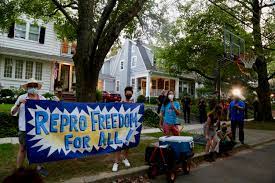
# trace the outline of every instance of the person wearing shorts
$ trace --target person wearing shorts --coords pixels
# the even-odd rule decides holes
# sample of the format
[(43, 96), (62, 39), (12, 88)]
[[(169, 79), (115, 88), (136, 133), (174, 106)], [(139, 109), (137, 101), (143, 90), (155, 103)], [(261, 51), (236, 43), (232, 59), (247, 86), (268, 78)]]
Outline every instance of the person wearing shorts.
[(180, 106), (179, 102), (175, 101), (174, 100), (174, 93), (173, 91), (169, 91), (167, 94), (167, 95), (161, 108), (160, 118), (160, 123), (159, 125), (162, 130), (163, 128), (163, 131), (165, 135), (169, 135), (171, 134), (175, 136), (179, 136), (180, 135), (180, 131), (178, 127), (177, 118), (177, 117), (180, 113)]
[[(28, 99), (35, 100), (46, 100), (43, 96), (38, 94), (38, 90), (43, 86), (34, 79), (32, 77), (26, 84), (22, 85), (22, 88), (26, 90), (27, 92), (26, 94), (20, 95), (11, 110), (11, 114), (14, 116), (19, 115), (18, 123), (19, 129), (18, 135), (19, 141), (19, 149), (17, 157), (16, 168), (21, 168), (25, 159), (26, 155), (26, 131), (25, 110), (25, 104)], [(47, 176), (47, 171), (42, 167), (37, 165), (37, 169), (40, 174), (44, 176)]]

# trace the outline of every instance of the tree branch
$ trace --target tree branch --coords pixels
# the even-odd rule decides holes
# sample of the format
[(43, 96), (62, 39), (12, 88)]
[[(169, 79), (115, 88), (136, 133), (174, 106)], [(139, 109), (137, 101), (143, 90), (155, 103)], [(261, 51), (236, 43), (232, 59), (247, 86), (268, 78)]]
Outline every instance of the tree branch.
[(262, 8), (275, 6), (275, 2), (270, 4), (265, 4), (259, 7), (262, 9)]
[(251, 6), (250, 8), (246, 3), (246, 2), (251, 5), (252, 6), (252, 3), (251, 2), (247, 2), (248, 1), (244, 2), (243, 0), (234, 0), (236, 1), (242, 5), (251, 12), (253, 12), (253, 10)]
[(107, 4), (104, 9), (100, 19), (97, 24), (95, 36), (93, 38), (92, 43), (93, 47), (91, 51), (91, 56), (93, 56), (96, 50), (97, 46), (102, 34), (104, 28), (108, 19), (109, 19), (110, 15), (112, 12), (114, 7), (115, 7), (117, 0), (109, 0)]
[(67, 19), (73, 26), (75, 28), (77, 28), (77, 24), (75, 20), (73, 20), (73, 19), (64, 8), (57, 0), (52, 0), (52, 1), (56, 7), (60, 10)]
[(268, 80), (273, 79), (275, 76), (275, 72), (273, 72), (268, 78)]
[[(100, 39), (96, 53), (96, 58), (99, 57), (101, 58), (99, 59), (103, 59), (100, 57), (104, 57), (103, 60), (104, 59), (111, 47), (114, 42), (118, 37), (121, 31), (125, 28), (128, 23), (132, 21), (135, 16), (140, 12), (143, 7), (143, 5), (149, 0), (136, 0), (133, 4), (120, 14), (114, 22), (109, 22), (109, 24), (103, 31), (102, 36), (103, 36), (102, 39)], [(108, 26), (110, 25), (111, 23), (111, 26)]]

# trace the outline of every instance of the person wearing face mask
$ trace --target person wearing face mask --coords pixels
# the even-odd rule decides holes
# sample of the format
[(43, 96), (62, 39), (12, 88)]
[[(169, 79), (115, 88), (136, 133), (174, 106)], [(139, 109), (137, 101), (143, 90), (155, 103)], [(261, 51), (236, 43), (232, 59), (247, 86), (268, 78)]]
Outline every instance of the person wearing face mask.
[[(118, 170), (119, 162), (121, 158), (123, 163), (124, 163), (125, 167), (129, 167), (131, 166), (128, 160), (129, 149), (125, 149), (124, 151), (119, 151), (115, 152), (115, 161), (113, 165), (112, 170), (113, 172), (117, 172)], [(132, 103), (134, 102), (132, 98), (133, 94), (133, 88), (130, 86), (129, 86), (124, 89), (125, 95), (125, 100), (120, 101), (122, 102), (127, 103)]]
[(179, 136), (180, 135), (180, 131), (178, 127), (177, 118), (177, 117), (180, 113), (180, 106), (179, 102), (175, 101), (174, 100), (174, 93), (173, 91), (169, 91), (167, 94), (167, 95), (161, 108), (160, 118), (160, 122), (159, 125), (162, 130), (163, 128), (163, 131), (165, 135), (169, 135), (171, 134), (175, 136)]
[[(21, 86), (21, 87), (27, 91), (27, 93), (20, 96), (18, 98), (11, 110), (11, 114), (14, 116), (19, 115), (18, 123), (19, 127), (18, 138), (19, 136), (19, 150), (17, 156), (16, 167), (20, 169), (23, 165), (24, 160), (26, 155), (26, 131), (25, 110), (25, 104), (28, 99), (35, 100), (46, 100), (43, 96), (38, 94), (38, 90), (43, 86), (34, 79), (32, 77), (27, 83)], [(37, 166), (38, 171), (41, 175), (46, 176), (48, 175), (47, 171), (42, 167), (41, 166)]]
[(232, 139), (232, 135), (231, 131), (228, 130), (227, 127), (226, 123), (223, 123), (221, 127), (221, 131), (220, 129), (217, 133), (220, 140), (219, 143), (219, 153), (225, 153), (226, 155), (227, 151), (232, 150), (232, 148), (233, 148), (235, 144), (233, 140)]

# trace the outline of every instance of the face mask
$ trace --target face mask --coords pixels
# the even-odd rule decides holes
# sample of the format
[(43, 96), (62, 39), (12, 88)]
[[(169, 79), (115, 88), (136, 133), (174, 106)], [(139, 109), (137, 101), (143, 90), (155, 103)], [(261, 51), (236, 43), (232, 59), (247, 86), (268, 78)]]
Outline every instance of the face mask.
[(37, 94), (37, 88), (28, 88), (27, 92), (30, 94)]
[(169, 94), (171, 95), (168, 95), (169, 100), (173, 100), (174, 96), (175, 95)]
[(126, 99), (129, 100), (132, 98), (132, 95), (126, 95)]

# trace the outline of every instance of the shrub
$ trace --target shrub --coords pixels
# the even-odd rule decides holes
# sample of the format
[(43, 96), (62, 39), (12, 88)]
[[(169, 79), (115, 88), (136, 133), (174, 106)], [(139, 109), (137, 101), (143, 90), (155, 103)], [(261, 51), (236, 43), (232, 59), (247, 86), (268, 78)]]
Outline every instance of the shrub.
[(21, 95), (25, 94), (27, 92), (23, 89), (21, 88), (17, 89), (14, 89), (12, 90), (14, 94), (15, 99), (16, 98)]
[(158, 97), (150, 97), (150, 102), (148, 103), (153, 104), (157, 104), (158, 102), (157, 101)]
[(137, 99), (137, 103), (144, 103), (146, 101), (146, 97), (143, 95), (139, 95)]
[(4, 112), (0, 112), (0, 138), (9, 137), (14, 137), (18, 136), (18, 117), (11, 116), (10, 114)]
[(97, 102), (101, 102), (103, 99), (102, 95), (102, 91), (98, 90), (96, 90), (96, 100)]
[(1, 98), (10, 97), (14, 97), (14, 95), (15, 95), (13, 91), (9, 89), (2, 89), (1, 91), (0, 89), (0, 94)]
[(55, 95), (51, 93), (48, 92), (42, 95), (48, 100), (54, 100), (55, 99)]
[(153, 127), (159, 127), (159, 121), (160, 119), (158, 114), (151, 109), (146, 109), (144, 113), (144, 123), (143, 121), (144, 126)]

